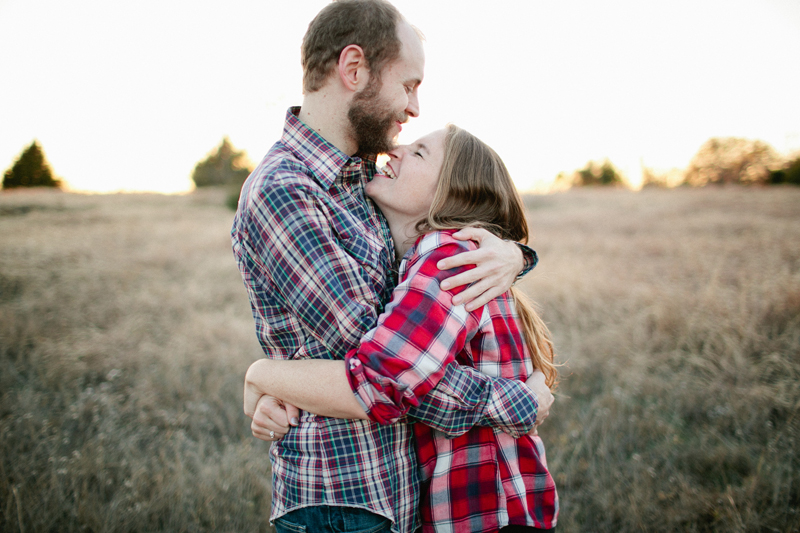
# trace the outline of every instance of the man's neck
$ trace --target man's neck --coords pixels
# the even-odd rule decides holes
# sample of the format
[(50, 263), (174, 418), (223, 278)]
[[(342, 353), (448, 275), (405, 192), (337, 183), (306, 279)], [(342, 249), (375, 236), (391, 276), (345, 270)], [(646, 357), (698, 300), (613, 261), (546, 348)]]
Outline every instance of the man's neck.
[(305, 95), (298, 118), (304, 123), (348, 156), (354, 155), (358, 151), (358, 146), (350, 132), (350, 123), (347, 115), (348, 111), (348, 102), (338, 95), (324, 87), (318, 91)]

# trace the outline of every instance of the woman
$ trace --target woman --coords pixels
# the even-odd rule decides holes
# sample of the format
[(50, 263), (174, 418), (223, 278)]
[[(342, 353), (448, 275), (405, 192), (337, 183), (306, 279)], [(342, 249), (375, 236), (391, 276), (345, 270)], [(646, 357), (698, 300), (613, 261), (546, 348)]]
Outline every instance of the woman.
[[(346, 356), (346, 374), (351, 390), (332, 382), (319, 389), (326, 391), (322, 402), (297, 397), (285, 398), (280, 387), (280, 361), (258, 361), (249, 369), (245, 394), (251, 398), (269, 393), (309, 411), (335, 417), (362, 410), (373, 422), (394, 423), (436, 386), (450, 363), (469, 365), (489, 375), (526, 380), (535, 368), (543, 372), (548, 386), (556, 385), (556, 372), (549, 332), (523, 296), (513, 289), (471, 313), (451, 301), (462, 288), (444, 291), (439, 281), (452, 274), (438, 270), (436, 263), (475, 244), (454, 240), (452, 233), (465, 226), (481, 226), (508, 240), (527, 241), (528, 231), (524, 208), (502, 161), (493, 150), (467, 132), (452, 125), (390, 153), (390, 160), (383, 173), (367, 185), (367, 192), (386, 216), (401, 262), (398, 286), (377, 327), (362, 339), (360, 347)], [(496, 428), (477, 426), (452, 439), (422, 424), (414, 424), (422, 484), (421, 509), (424, 531), (535, 531), (554, 527), (559, 506), (554, 484), (546, 466), (544, 448), (538, 435), (515, 438)], [(289, 364), (323, 365), (331, 376), (340, 371), (341, 361), (302, 361)], [(354, 409), (352, 391), (356, 392), (360, 409)]]

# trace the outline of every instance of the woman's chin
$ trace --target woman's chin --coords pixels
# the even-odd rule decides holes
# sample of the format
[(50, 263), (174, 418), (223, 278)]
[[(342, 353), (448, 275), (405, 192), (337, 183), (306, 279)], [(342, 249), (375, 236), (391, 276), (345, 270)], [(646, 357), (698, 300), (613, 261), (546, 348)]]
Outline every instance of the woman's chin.
[(377, 184), (374, 179), (366, 185), (365, 192), (366, 196), (370, 198), (374, 202), (381, 207), (382, 199), (388, 191), (384, 184), (378, 182)]

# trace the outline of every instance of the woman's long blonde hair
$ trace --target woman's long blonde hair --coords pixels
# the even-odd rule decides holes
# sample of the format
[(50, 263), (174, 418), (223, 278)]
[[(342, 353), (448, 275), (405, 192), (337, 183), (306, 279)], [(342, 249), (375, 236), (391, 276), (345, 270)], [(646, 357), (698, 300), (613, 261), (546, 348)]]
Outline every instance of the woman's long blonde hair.
[[(417, 231), (422, 234), (432, 231), (463, 228), (469, 226), (485, 228), (501, 238), (526, 243), (528, 239), (528, 226), (522, 201), (502, 160), (493, 149), (468, 132), (452, 124), (447, 126), (444, 159), (433, 201), (427, 217), (416, 225)], [(542, 371), (545, 375), (547, 384), (552, 390), (557, 384), (557, 369), (554, 363), (554, 347), (549, 330), (536, 311), (533, 302), (521, 291), (512, 286), (511, 292), (534, 368)]]

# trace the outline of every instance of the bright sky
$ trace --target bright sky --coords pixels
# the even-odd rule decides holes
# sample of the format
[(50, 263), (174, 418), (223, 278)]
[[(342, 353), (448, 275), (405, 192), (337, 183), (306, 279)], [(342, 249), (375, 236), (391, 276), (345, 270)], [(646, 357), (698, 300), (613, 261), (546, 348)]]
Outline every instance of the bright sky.
[[(426, 35), (426, 78), (420, 89), (421, 116), (405, 127), (400, 142), (407, 142), (453, 121), (492, 145), (505, 160), (521, 191), (547, 186), (560, 171), (570, 172), (593, 160), (610, 159), (633, 183), (640, 180), (641, 164), (659, 170), (685, 166), (704, 141), (713, 136), (737, 136), (764, 140), (783, 153), (800, 148), (800, 0), (675, 0), (655, 2), (636, 0), (511, 0), (479, 1), (395, 0), (400, 11)], [(173, 192), (189, 190), (193, 166), (218, 145), (224, 135), (257, 162), (280, 135), (286, 108), (301, 104), (300, 42), (309, 22), (328, 0), (233, 0), (213, 2), (205, 0), (0, 0), (0, 172), (9, 167), (34, 137), (40, 141), (55, 173), (73, 189), (93, 191), (139, 190)]]

